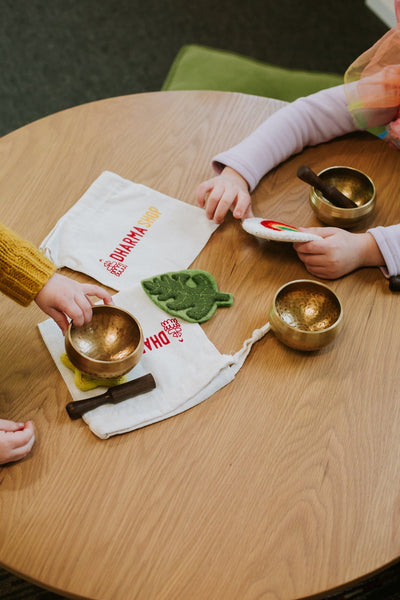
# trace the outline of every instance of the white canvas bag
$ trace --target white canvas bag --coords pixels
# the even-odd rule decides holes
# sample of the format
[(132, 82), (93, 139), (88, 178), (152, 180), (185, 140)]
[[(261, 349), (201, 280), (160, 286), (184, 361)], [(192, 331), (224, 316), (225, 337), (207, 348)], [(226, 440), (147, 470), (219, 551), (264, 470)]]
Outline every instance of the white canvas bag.
[[(94, 434), (103, 439), (142, 427), (178, 414), (198, 404), (232, 381), (246, 358), (254, 342), (261, 338), (270, 329), (268, 324), (253, 333), (252, 337), (246, 341), (240, 351), (234, 355), (221, 354), (211, 342), (198, 323), (190, 323), (171, 317), (159, 308), (150, 300), (141, 287), (137, 286), (114, 295), (114, 301), (116, 305), (127, 310), (136, 317), (142, 326), (145, 342), (144, 353), (139, 363), (128, 373), (128, 381), (147, 373), (152, 373), (156, 382), (156, 389), (118, 404), (106, 404), (86, 413), (83, 418)], [(84, 393), (75, 386), (73, 372), (61, 362), (60, 357), (64, 351), (64, 338), (59, 328), (51, 318), (39, 324), (39, 330), (74, 400), (92, 397), (105, 392), (106, 388), (97, 388)]]
[(57, 223), (53, 229), (40, 245), (42, 252), (59, 267), (66, 267), (85, 273), (105, 285), (117, 290), (126, 289), (145, 278), (164, 272), (186, 269), (190, 266), (218, 226), (207, 219), (203, 210), (144, 186), (125, 179), (112, 172), (104, 171), (94, 182), (80, 199)]

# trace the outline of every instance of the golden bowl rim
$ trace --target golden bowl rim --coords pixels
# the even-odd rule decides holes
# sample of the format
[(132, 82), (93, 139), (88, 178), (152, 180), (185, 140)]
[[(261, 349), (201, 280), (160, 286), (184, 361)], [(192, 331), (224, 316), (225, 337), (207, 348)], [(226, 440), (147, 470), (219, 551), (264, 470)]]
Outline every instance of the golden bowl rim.
[[(287, 331), (295, 331), (308, 337), (311, 336), (321, 336), (321, 334), (328, 333), (335, 328), (338, 328), (343, 320), (343, 309), (341, 301), (335, 292), (326, 284), (315, 280), (305, 279), (297, 279), (284, 284), (276, 291), (271, 304), (271, 309), (274, 308), (275, 312), (283, 326), (287, 327)], [(332, 294), (338, 303), (339, 307), (339, 315), (336, 321), (330, 326), (318, 331), (310, 331), (298, 328), (298, 327), (290, 325), (282, 318), (276, 310), (276, 300), (280, 292), (288, 286), (297, 283), (311, 283), (324, 288)]]
[(349, 221), (361, 219), (373, 208), (376, 202), (376, 188), (374, 183), (370, 176), (363, 171), (354, 167), (342, 165), (333, 165), (335, 166), (328, 167), (318, 172), (318, 177), (329, 171), (336, 169), (343, 169), (356, 172), (366, 178), (372, 187), (372, 194), (370, 199), (365, 203), (359, 206), (352, 208), (344, 208), (335, 206), (327, 200), (319, 190), (312, 186), (310, 190), (310, 200), (312, 207), (318, 215), (319, 208), (313, 200), (315, 196), (325, 207), (331, 211), (331, 214), (327, 217), (335, 218), (339, 218), (345, 221)]
[[(85, 354), (74, 345), (71, 338), (71, 330), (81, 328), (74, 326), (71, 321), (65, 335), (65, 342), (69, 343), (75, 352), (85, 360), (89, 361), (93, 364), (98, 366), (107, 365), (117, 366), (122, 363), (126, 362), (136, 354), (140, 348), (143, 352), (144, 340), (143, 331), (139, 321), (134, 315), (127, 310), (114, 305), (96, 305), (92, 307), (92, 311), (98, 312), (98, 309), (104, 310), (116, 310), (120, 313), (124, 313), (132, 319), (138, 328), (139, 332), (139, 342), (133, 351), (128, 355), (122, 358), (115, 360), (102, 360), (91, 357)], [(65, 344), (68, 358), (72, 361), (67, 348), (67, 344)], [(82, 369), (74, 365), (77, 368)]]

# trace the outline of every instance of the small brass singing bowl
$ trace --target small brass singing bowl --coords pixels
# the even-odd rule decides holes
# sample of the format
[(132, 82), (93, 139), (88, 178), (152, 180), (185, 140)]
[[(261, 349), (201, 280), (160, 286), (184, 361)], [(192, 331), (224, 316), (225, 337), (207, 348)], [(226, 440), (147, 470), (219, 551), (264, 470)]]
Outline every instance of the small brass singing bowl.
[(93, 309), (92, 321), (80, 327), (76, 327), (70, 324), (65, 335), (65, 349), (68, 357), (75, 368), (85, 374), (99, 379), (119, 377), (127, 373), (138, 363), (142, 356), (144, 344), (143, 332), (139, 323), (128, 311), (112, 305), (95, 305)]
[(315, 351), (331, 343), (337, 336), (342, 326), (343, 316), (341, 304), (338, 298), (328, 286), (312, 280), (296, 280), (283, 285), (276, 293), (270, 309), (269, 320), (272, 331), (281, 342), (294, 349), (305, 351)]
[(324, 197), (322, 192), (313, 187), (310, 190), (310, 203), (312, 208), (319, 220), (328, 225), (347, 229), (355, 226), (364, 220), (373, 211), (376, 201), (376, 193), (374, 183), (366, 174), (361, 171), (351, 167), (341, 166), (332, 166), (318, 173), (319, 177), (327, 183), (332, 185), (345, 195), (356, 203), (357, 207), (351, 208), (343, 208), (335, 206)]

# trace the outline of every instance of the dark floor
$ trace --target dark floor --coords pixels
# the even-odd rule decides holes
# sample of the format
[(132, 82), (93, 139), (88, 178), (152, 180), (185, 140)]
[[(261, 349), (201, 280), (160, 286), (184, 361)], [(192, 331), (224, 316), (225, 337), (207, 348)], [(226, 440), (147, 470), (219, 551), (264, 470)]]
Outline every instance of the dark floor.
[(342, 73), (353, 59), (377, 40), (388, 28), (361, 0), (302, 0), (203, 0), (196, 2), (185, 0), (100, 0), (0, 0), (0, 136), (45, 115), (79, 104), (102, 98), (134, 93), (159, 90), (174, 58), (182, 45), (192, 43), (226, 49), (286, 67)]
[[(365, 5), (364, 0), (302, 0), (202, 0), (195, 2), (183, 0), (64, 0), (0, 0), (0, 136), (41, 117), (75, 105), (107, 97), (159, 90), (181, 45), (192, 43), (230, 50), (284, 67), (343, 73), (349, 63), (387, 31), (387, 27)], [(400, 596), (400, 576), (397, 566), (382, 576), (372, 578), (368, 585), (357, 586), (348, 594), (330, 594), (325, 597), (334, 600), (398, 600)], [(0, 599), (54, 600), (60, 597), (28, 584), (0, 569)]]

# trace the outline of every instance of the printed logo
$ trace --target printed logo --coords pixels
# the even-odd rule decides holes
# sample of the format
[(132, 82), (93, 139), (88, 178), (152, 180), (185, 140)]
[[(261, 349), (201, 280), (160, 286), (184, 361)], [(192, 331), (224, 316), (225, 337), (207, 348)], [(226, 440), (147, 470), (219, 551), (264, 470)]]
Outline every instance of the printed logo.
[(183, 342), (183, 335), (182, 328), (180, 324), (177, 319), (178, 318), (171, 318), (163, 321), (161, 324), (167, 334), (172, 336), (178, 339), (179, 342)]
[(123, 265), (125, 259), (132, 251), (145, 235), (154, 222), (160, 217), (162, 213), (158, 208), (151, 206), (138, 221), (136, 226), (133, 227), (126, 233), (121, 241), (114, 249), (106, 260), (99, 259), (111, 274), (118, 277), (122, 274), (127, 267), (127, 265)]
[(148, 230), (143, 228), (135, 227), (127, 233), (120, 243), (113, 251), (109, 256), (111, 258), (123, 262), (125, 258), (129, 255), (132, 250), (138, 243)]
[(151, 351), (163, 348), (171, 343), (171, 341), (168, 336), (176, 337), (179, 342), (183, 342), (183, 334), (181, 326), (176, 318), (172, 318), (164, 320), (160, 323), (163, 328), (164, 329), (155, 334), (144, 339), (144, 349), (143, 353), (144, 355), (147, 351)]
[(117, 277), (120, 277), (127, 267), (128, 266), (122, 263), (122, 262), (114, 260), (109, 260), (103, 261), (101, 258), (99, 262), (103, 262), (103, 266), (106, 268), (109, 273)]

